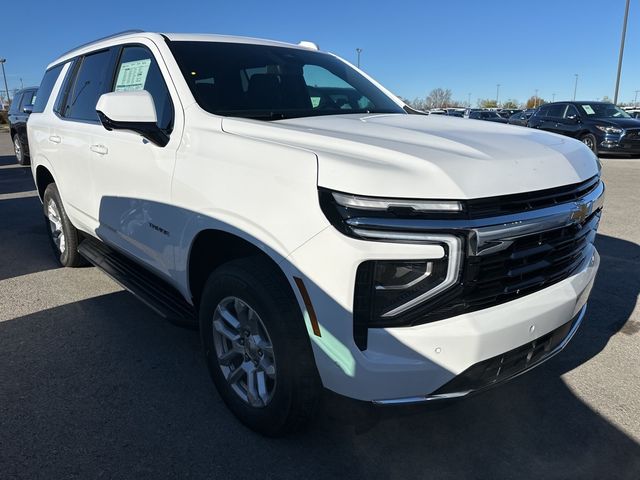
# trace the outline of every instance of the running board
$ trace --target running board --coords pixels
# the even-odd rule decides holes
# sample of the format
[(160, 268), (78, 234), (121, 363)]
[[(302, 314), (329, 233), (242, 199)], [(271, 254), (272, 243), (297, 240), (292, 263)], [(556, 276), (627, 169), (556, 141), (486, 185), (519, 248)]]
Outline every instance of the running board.
[(162, 317), (179, 326), (194, 328), (198, 326), (197, 316), (194, 308), (184, 300), (181, 294), (164, 280), (98, 240), (91, 238), (86, 238), (78, 247), (79, 253), (95, 266), (99, 268), (114, 280)]

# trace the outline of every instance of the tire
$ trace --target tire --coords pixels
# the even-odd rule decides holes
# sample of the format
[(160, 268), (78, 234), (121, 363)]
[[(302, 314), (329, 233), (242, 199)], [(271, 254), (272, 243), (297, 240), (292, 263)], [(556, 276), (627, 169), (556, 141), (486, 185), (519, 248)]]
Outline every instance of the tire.
[[(300, 430), (308, 425), (318, 405), (322, 389), (301, 311), (289, 286), (268, 261), (259, 257), (251, 257), (232, 261), (216, 269), (205, 284), (199, 311), (200, 332), (208, 368), (212, 379), (225, 403), (241, 422), (253, 430), (267, 436), (276, 437)], [(254, 389), (249, 388), (250, 375), (253, 379)], [(231, 317), (237, 322), (225, 321)], [(252, 329), (249, 335), (245, 327)]]
[(18, 163), (19, 164), (24, 166), (29, 165), (29, 157), (26, 153), (23, 145), (20, 139), (18, 134), (16, 133), (13, 137), (14, 152)]
[(43, 197), (43, 206), (45, 222), (46, 223), (50, 241), (55, 255), (61, 265), (65, 267), (77, 267), (86, 265), (85, 259), (79, 254), (78, 249), (79, 242), (81, 237), (78, 231), (71, 223), (65, 211), (56, 185), (53, 182), (46, 187)]
[(595, 136), (592, 134), (588, 133), (586, 134), (585, 134), (580, 137), (580, 141), (581, 141), (597, 155), (598, 154), (597, 147), (597, 140)]

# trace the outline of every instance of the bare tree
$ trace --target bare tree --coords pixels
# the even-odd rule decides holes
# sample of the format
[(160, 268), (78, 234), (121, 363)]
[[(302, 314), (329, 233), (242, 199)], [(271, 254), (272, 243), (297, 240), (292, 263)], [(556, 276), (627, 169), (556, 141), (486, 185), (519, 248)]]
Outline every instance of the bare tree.
[(450, 89), (435, 88), (429, 93), (425, 99), (424, 103), (425, 108), (429, 109), (436, 108), (444, 108), (449, 106), (452, 101), (452, 93)]

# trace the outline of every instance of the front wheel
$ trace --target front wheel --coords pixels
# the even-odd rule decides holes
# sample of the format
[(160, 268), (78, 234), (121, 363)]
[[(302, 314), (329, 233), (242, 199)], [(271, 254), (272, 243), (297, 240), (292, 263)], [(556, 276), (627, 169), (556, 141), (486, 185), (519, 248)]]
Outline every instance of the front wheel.
[(46, 187), (43, 197), (43, 202), (45, 221), (47, 225), (50, 241), (55, 255), (61, 265), (67, 267), (75, 267), (84, 265), (87, 263), (77, 250), (80, 238), (80, 235), (76, 228), (72, 225), (65, 211), (56, 185), (52, 183)]
[(248, 427), (267, 436), (280, 436), (305, 427), (312, 417), (320, 398), (321, 386), (302, 314), (289, 286), (269, 262), (259, 257), (252, 257), (229, 262), (212, 273), (205, 286), (200, 307), (200, 330), (208, 368), (213, 381), (227, 406)]
[(582, 136), (580, 139), (585, 145), (597, 155), (598, 154), (597, 147), (597, 142), (596, 137), (592, 134), (589, 133)]

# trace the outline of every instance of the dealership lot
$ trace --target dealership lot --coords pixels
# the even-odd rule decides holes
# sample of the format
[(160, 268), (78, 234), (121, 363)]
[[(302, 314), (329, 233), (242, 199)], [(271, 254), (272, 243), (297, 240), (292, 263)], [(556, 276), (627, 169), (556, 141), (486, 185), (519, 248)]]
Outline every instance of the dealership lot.
[(604, 177), (608, 187), (606, 206), (597, 244), (603, 260), (584, 325), (564, 353), (536, 370), (503, 387), (455, 404), (395, 409), (378, 409), (330, 396), (310, 432), (279, 440), (264, 439), (244, 428), (228, 413), (208, 377), (196, 332), (167, 324), (95, 268), (58, 269), (51, 252), (29, 169), (16, 166), (8, 134), (0, 132), (0, 243), (3, 255), (0, 264), (0, 478), (389, 478), (640, 478), (640, 314), (640, 222), (636, 207), (640, 202), (640, 160), (604, 159)]

